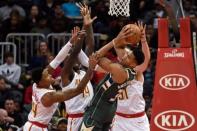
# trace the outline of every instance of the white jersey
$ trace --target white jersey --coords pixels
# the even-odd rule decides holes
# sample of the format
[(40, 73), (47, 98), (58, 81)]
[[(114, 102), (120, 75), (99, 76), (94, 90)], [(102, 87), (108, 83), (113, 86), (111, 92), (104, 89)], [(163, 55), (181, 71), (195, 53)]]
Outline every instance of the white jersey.
[(59, 103), (55, 103), (49, 107), (45, 107), (42, 103), (41, 101), (42, 95), (43, 97), (46, 93), (51, 92), (55, 91), (54, 90), (50, 89), (43, 89), (37, 88), (37, 86), (34, 82), (33, 86), (32, 101), (32, 109), (28, 116), (28, 120), (31, 121), (39, 122), (40, 123), (45, 124), (47, 125), (50, 121), (53, 115), (57, 108), (58, 104)]
[(145, 111), (145, 101), (142, 94), (143, 94), (143, 83), (139, 81), (135, 80), (132, 80), (130, 85), (126, 87), (128, 88), (125, 89), (121, 91), (124, 91), (120, 94), (118, 102), (117, 111), (118, 112), (126, 114), (134, 114)]
[[(84, 92), (73, 98), (69, 100), (65, 101), (66, 108), (66, 112), (69, 114), (71, 114), (84, 113), (85, 109), (91, 100), (93, 96), (93, 88), (91, 83), (89, 81), (88, 83), (84, 91)], [(75, 71), (74, 76), (74, 77), (70, 84), (62, 88), (63, 91), (67, 89), (76, 88), (82, 79), (84, 77), (85, 73), (84, 71), (80, 70), (80, 73), (76, 73)]]
[[(136, 114), (144, 112), (145, 108), (145, 101), (142, 95), (143, 91), (143, 82), (138, 81), (136, 80), (132, 80), (131, 84), (121, 93), (119, 97), (117, 109), (117, 113), (127, 114), (132, 115), (132, 114)], [(147, 117), (146, 114), (138, 117), (132, 118), (127, 118), (123, 116), (116, 114), (114, 118), (114, 122), (113, 122), (111, 131), (150, 131), (149, 122)]]

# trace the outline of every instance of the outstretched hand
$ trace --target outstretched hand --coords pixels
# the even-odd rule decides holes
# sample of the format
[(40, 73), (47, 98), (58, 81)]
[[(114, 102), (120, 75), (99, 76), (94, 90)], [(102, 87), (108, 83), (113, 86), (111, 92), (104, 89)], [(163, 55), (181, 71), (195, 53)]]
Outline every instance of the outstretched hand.
[(145, 30), (146, 32), (146, 23), (144, 26), (143, 22), (139, 21), (136, 23), (135, 23), (139, 28), (141, 32), (142, 35), (145, 35), (146, 34)]
[(85, 30), (81, 30), (80, 32), (80, 28), (77, 26), (72, 29), (71, 33), (72, 37), (71, 35), (70, 43), (72, 43), (74, 45), (76, 43), (77, 39), (81, 39), (81, 37), (83, 37), (86, 33), (86, 31)]
[(139, 28), (141, 32), (141, 40), (146, 38), (146, 23), (144, 26), (143, 22), (139, 21), (136, 23), (135, 23)]
[(93, 22), (97, 17), (96, 16), (92, 18), (91, 17), (91, 8), (90, 8), (85, 4), (80, 3), (76, 3), (76, 4), (80, 9), (81, 14), (83, 18), (83, 22), (84, 26), (88, 26), (92, 24)]

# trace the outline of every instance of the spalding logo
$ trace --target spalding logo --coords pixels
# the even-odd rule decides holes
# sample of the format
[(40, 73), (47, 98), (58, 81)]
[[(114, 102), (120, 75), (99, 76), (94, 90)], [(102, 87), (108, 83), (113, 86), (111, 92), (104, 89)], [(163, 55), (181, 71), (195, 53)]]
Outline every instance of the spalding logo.
[(154, 122), (157, 127), (166, 131), (170, 131), (168, 130), (175, 131), (182, 131), (188, 129), (194, 125), (195, 121), (195, 120), (194, 116), (187, 112), (179, 110), (168, 110), (170, 111), (165, 111), (160, 113), (154, 118)]
[(170, 74), (166, 75), (161, 78), (160, 77), (159, 83), (162, 87), (168, 90), (180, 90), (185, 88), (189, 86), (190, 82), (190, 80), (187, 76), (179, 74)]

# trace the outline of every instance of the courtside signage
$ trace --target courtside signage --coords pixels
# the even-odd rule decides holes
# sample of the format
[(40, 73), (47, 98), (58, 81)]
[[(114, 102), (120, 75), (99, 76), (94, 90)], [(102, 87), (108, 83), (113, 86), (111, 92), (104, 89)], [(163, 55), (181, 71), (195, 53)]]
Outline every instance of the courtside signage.
[(180, 74), (170, 74), (166, 75), (160, 78), (159, 82), (160, 86), (168, 90), (181, 90), (189, 86), (190, 84), (190, 80), (187, 76)]
[(154, 122), (157, 127), (166, 131), (182, 131), (188, 129), (194, 125), (195, 121), (195, 119), (193, 115), (187, 112), (179, 110), (170, 110), (162, 112), (157, 115), (156, 116), (154, 120)]
[(170, 52), (164, 53), (164, 58), (177, 58), (181, 57), (184, 58), (185, 54), (184, 56), (184, 52), (178, 52), (177, 49), (174, 49)]

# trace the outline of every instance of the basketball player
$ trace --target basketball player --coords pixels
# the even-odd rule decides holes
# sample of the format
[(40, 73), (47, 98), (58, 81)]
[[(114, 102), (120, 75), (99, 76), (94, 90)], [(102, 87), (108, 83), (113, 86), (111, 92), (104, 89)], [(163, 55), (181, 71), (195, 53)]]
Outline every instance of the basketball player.
[[(93, 96), (93, 88), (91, 82), (89, 81), (86, 86), (84, 92), (83, 92), (75, 97), (67, 101), (65, 101), (66, 112), (68, 113), (68, 120), (67, 131), (78, 131), (79, 129), (79, 127), (82, 121), (84, 111), (86, 107), (91, 100)], [(81, 70), (76, 68), (77, 58), (78, 54), (80, 50), (78, 50), (78, 52), (69, 57), (71, 59), (65, 59), (67, 60), (64, 64), (61, 77), (62, 79), (62, 90), (72, 89), (76, 88), (84, 76), (85, 75), (85, 71)], [(87, 52), (88, 51), (89, 54), (92, 52), (93, 52), (94, 43), (92, 25), (93, 20), (94, 22), (95, 17), (92, 19), (90, 15), (90, 10), (89, 10), (87, 5), (83, 5), (80, 3), (77, 5), (80, 7), (82, 16), (83, 18), (83, 27), (86, 31), (87, 33), (85, 42), (88, 49)], [(75, 65), (75, 71), (73, 68)], [(84, 61), (83, 59), (79, 61)], [(90, 50), (92, 51), (89, 51), (88, 50)]]
[(111, 123), (116, 111), (117, 105), (117, 100), (118, 94), (120, 90), (126, 88), (134, 79), (136, 75), (135, 71), (131, 68), (130, 68), (133, 63), (133, 60), (135, 65), (140, 65), (144, 60), (144, 55), (141, 50), (137, 49), (130, 53), (130, 56), (121, 63), (113, 63), (108, 59), (103, 56), (113, 47), (113, 45), (114, 41), (119, 42), (123, 40), (127, 37), (132, 33), (130, 29), (129, 28), (125, 26), (121, 31), (117, 37), (112, 41), (100, 49), (96, 54), (100, 58), (98, 63), (104, 70), (108, 72), (108, 73), (98, 85), (95, 90), (95, 94), (91, 102), (87, 108), (83, 117), (83, 122), (81, 126), (81, 131), (108, 131), (110, 128)]
[[(142, 64), (137, 66), (136, 62), (134, 61), (131, 62), (131, 67), (134, 68), (137, 73), (134, 79), (127, 87), (128, 88), (123, 89), (119, 95), (119, 97), (117, 109), (113, 124), (112, 125), (112, 131), (150, 131), (148, 118), (147, 117), (145, 113), (145, 102), (143, 98), (143, 86), (144, 80), (143, 73), (147, 67), (150, 59), (150, 53), (148, 45), (146, 39), (145, 30), (145, 26), (140, 22), (138, 22), (138, 26), (141, 30), (142, 34), (141, 38), (142, 50), (145, 56), (145, 60)], [(115, 44), (115, 49), (121, 62), (123, 62), (129, 57), (132, 52), (131, 50), (125, 50), (119, 46)], [(123, 52), (124, 56), (121, 56)]]
[[(90, 65), (85, 75), (78, 85), (77, 88), (72, 89), (68, 89), (62, 92), (58, 91), (59, 92), (55, 92), (52, 88), (51, 84), (52, 85), (54, 81), (51, 76), (52, 70), (55, 69), (54, 67), (61, 63), (62, 60), (65, 59), (66, 55), (68, 55), (68, 51), (66, 47), (68, 47), (69, 43), (63, 47), (55, 58), (50, 64), (47, 68), (43, 69), (42, 68), (38, 69), (35, 69), (32, 74), (32, 78), (35, 83), (33, 84), (32, 105), (32, 109), (30, 113), (29, 112), (28, 121), (24, 126), (23, 130), (26, 131), (47, 131), (47, 126), (52, 117), (53, 114), (57, 108), (58, 103), (56, 102), (62, 102), (66, 100), (70, 99), (79, 94), (83, 91), (85, 87), (92, 75), (92, 70), (95, 66), (97, 62), (96, 57), (92, 56), (90, 58), (89, 63)], [(82, 45), (82, 42), (86, 33), (82, 31), (78, 32), (75, 27), (72, 37), (73, 36), (70, 41), (71, 42), (73, 43), (73, 40), (75, 40), (75, 44), (72, 44), (72, 50), (70, 50), (70, 56), (66, 56), (68, 57), (73, 56), (71, 55), (76, 54), (76, 51), (80, 50)]]

